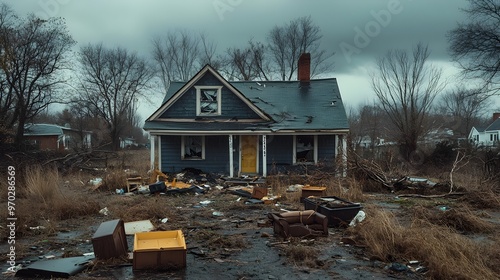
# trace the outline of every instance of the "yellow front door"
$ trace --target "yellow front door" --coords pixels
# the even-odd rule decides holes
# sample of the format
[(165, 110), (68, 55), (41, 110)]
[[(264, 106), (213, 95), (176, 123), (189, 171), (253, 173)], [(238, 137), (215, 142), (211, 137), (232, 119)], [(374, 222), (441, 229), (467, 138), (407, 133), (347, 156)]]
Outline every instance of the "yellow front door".
[(257, 144), (258, 136), (252, 135), (241, 136), (241, 173), (257, 173)]

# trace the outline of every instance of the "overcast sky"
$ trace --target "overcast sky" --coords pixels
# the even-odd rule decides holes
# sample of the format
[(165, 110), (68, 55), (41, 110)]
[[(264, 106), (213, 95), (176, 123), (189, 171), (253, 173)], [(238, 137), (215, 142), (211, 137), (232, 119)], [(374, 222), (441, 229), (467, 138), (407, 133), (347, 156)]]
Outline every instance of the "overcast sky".
[(42, 17), (55, 16), (65, 18), (71, 35), (81, 45), (101, 42), (110, 47), (120, 46), (135, 51), (144, 56), (149, 56), (151, 52), (151, 39), (172, 30), (180, 29), (205, 32), (212, 41), (216, 43), (219, 53), (229, 47), (244, 46), (249, 39), (264, 41), (269, 30), (276, 25), (283, 25), (296, 18), (310, 15), (314, 23), (321, 27), (323, 48), (336, 53), (333, 58), (335, 69), (328, 77), (337, 77), (343, 99), (348, 105), (355, 106), (360, 103), (371, 103), (375, 97), (370, 87), (368, 72), (375, 60), (390, 49), (409, 49), (417, 43), (422, 42), (428, 45), (431, 52), (431, 62), (443, 67), (447, 76), (452, 78), (451, 86), (455, 84), (453, 77), (457, 71), (448, 54), (448, 44), (446, 33), (464, 20), (465, 16), (460, 9), (467, 6), (466, 0), (325, 0), (146, 0), (5, 0), (18, 14), (23, 15), (32, 12)]

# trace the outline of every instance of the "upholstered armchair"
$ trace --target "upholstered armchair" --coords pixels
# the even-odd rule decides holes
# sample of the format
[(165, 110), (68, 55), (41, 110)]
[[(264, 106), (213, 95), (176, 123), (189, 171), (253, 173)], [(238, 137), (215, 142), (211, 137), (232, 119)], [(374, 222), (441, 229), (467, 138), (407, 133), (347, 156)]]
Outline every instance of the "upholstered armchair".
[(326, 216), (313, 210), (307, 210), (305, 211), (293, 211), (282, 213), (269, 213), (268, 217), (272, 223), (275, 235), (279, 235), (285, 238), (294, 237), (319, 236), (328, 236), (328, 220)]

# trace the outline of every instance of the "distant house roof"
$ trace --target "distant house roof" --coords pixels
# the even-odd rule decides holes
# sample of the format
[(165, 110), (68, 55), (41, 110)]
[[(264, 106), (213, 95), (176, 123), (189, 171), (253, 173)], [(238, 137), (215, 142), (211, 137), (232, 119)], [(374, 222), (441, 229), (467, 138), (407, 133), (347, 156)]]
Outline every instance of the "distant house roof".
[(496, 131), (500, 130), (500, 118), (498, 118), (490, 124), (484, 131)]
[[(259, 111), (264, 113), (269, 119), (258, 122), (237, 122), (239, 120), (219, 122), (212, 120), (193, 122), (168, 122), (156, 120), (155, 116), (161, 115), (157, 110), (145, 123), (144, 130), (191, 130), (195, 131), (232, 130), (281, 131), (299, 130), (303, 131), (336, 130), (341, 130), (349, 128), (344, 106), (342, 102), (336, 78), (325, 79), (311, 80), (307, 83), (298, 81), (233, 81), (227, 82), (240, 93)], [(172, 82), (166, 95), (160, 110), (185, 88), (186, 82)]]
[[(63, 135), (65, 130), (66, 131), (79, 131), (77, 130), (62, 126), (51, 124), (28, 124), (25, 126), (24, 135), (27, 136), (56, 136)], [(90, 133), (87, 131), (83, 131), (88, 133)]]

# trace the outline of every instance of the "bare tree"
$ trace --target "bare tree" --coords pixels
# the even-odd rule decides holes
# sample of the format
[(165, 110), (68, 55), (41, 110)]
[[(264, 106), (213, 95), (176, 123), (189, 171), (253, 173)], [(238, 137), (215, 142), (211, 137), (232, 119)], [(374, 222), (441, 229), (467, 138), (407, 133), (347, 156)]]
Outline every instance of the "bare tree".
[(469, 7), (464, 10), (468, 17), (468, 21), (460, 24), (448, 34), (449, 39), (451, 43), (450, 50), (452, 56), (460, 65), (466, 77), (483, 79), (486, 88), (490, 88), (494, 94), (500, 90), (500, 4), (499, 0), (469, 0)]
[(402, 153), (406, 159), (410, 159), (411, 154), (417, 149), (417, 142), (422, 135), (426, 132), (426, 119), (436, 95), (444, 89), (445, 84), (442, 78), (442, 70), (427, 64), (427, 60), (429, 56), (428, 47), (418, 43), (410, 56), (404, 50), (393, 50), (388, 52), (385, 56), (377, 60), (377, 71), (371, 75), (371, 85), (383, 109), (388, 115), (391, 121), (399, 131), (399, 140)]
[(119, 149), (119, 140), (123, 133), (130, 119), (130, 110), (140, 96), (145, 98), (145, 91), (154, 74), (150, 66), (145, 59), (140, 58), (136, 53), (130, 53), (126, 50), (121, 48), (111, 49), (106, 49), (100, 44), (92, 45), (90, 44), (80, 49), (81, 77), (81, 92), (79, 102), (85, 107), (106, 122), (107, 128), (111, 138), (113, 149)]
[(51, 18), (47, 20), (40, 19), (31, 14), (26, 18), (18, 18), (8, 6), (2, 4), (0, 10), (0, 125), (8, 129), (15, 129), (15, 142), (20, 148), (23, 141), (24, 125), (37, 114), (45, 109), (51, 104), (58, 101), (60, 94), (59, 90), (63, 87), (66, 82), (64, 71), (69, 69), (68, 53), (75, 42), (69, 34), (63, 20), (59, 18)]
[(311, 53), (312, 60), (311, 65), (311, 75), (313, 76), (331, 69), (333, 65), (328, 61), (334, 53), (328, 53), (324, 50), (320, 49), (320, 41), (322, 37), (319, 26), (315, 25), (312, 21), (310, 16), (306, 17), (301, 17), (292, 21), (288, 24), (283, 26), (276, 26), (268, 33), (268, 47), (270, 52), (270, 56), (275, 66), (275, 70), (281, 80), (292, 80), (297, 69), (297, 62), (300, 55), (305, 52)]
[(478, 123), (484, 111), (489, 105), (486, 101), (488, 100), (489, 96), (480, 89), (466, 89), (462, 87), (458, 87), (445, 93), (441, 98), (439, 103), (440, 111), (454, 118), (456, 123), (455, 130), (459, 132), (461, 136), (467, 136), (474, 124)]
[(162, 84), (166, 91), (169, 86), (171, 81), (188, 81), (204, 64), (211, 64), (216, 70), (220, 65), (220, 61), (216, 55), (216, 45), (208, 41), (205, 34), (195, 35), (185, 30), (178, 30), (173, 32), (169, 32), (165, 37), (158, 37), (153, 40), (153, 58), (156, 63)]

